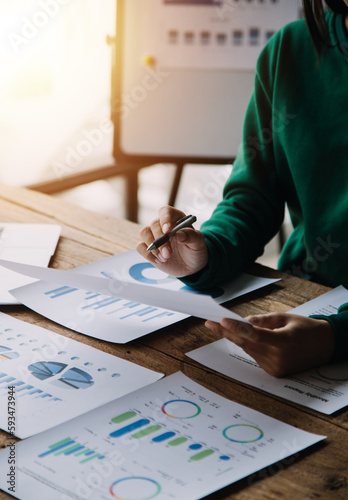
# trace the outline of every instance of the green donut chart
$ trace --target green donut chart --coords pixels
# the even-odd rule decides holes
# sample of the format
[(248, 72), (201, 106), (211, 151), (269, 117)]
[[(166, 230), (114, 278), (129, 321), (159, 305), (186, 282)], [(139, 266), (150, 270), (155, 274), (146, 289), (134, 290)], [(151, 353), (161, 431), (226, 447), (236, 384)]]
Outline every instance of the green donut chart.
[(245, 444), (252, 443), (258, 441), (264, 437), (264, 433), (261, 429), (256, 426), (248, 424), (235, 424), (225, 428), (222, 433), (225, 438), (232, 442)]

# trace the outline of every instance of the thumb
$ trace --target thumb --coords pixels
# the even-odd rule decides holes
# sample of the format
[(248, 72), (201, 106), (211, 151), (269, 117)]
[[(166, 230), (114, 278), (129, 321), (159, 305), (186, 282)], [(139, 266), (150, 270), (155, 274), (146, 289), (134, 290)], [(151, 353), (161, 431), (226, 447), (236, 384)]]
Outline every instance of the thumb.
[(192, 228), (186, 228), (181, 230), (176, 233), (175, 238), (176, 242), (180, 244), (184, 244), (189, 247), (193, 250), (199, 250), (205, 247), (205, 239), (202, 233)]

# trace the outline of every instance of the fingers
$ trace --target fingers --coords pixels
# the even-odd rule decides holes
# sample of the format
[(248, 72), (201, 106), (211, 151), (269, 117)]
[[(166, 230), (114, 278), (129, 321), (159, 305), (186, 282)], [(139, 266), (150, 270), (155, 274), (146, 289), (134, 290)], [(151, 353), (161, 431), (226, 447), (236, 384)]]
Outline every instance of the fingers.
[(234, 343), (240, 347), (244, 348), (247, 342), (255, 341), (256, 330), (253, 326), (238, 321), (227, 319), (223, 319), (220, 324), (214, 322), (208, 321), (205, 323), (206, 327), (215, 332), (223, 336)]
[[(157, 259), (161, 263), (165, 262), (171, 255), (171, 249), (169, 244), (164, 245), (158, 249), (151, 252), (146, 251), (147, 247), (157, 238), (163, 234), (160, 223), (159, 219), (155, 219), (150, 225), (145, 227), (141, 229), (140, 234), (146, 248), (144, 250), (144, 246), (140, 246), (138, 251), (142, 255), (149, 260), (153, 262)], [(144, 252), (148, 253), (146, 256)], [(149, 258), (151, 254), (152, 258)]]
[(136, 249), (141, 256), (142, 256), (153, 264), (156, 265), (161, 262), (157, 259), (157, 257), (152, 253), (154, 252), (147, 252), (147, 245), (143, 242), (139, 242), (136, 247)]
[(167, 233), (171, 231), (177, 223), (177, 221), (183, 218), (186, 214), (183, 212), (170, 206), (165, 206), (160, 208), (159, 213), (159, 220), (161, 228), (163, 233)]
[(256, 315), (250, 316), (247, 318), (250, 323), (255, 326), (262, 328), (266, 328), (272, 330), (282, 328), (289, 323), (290, 319), (290, 315), (283, 313), (268, 313), (270, 314)]
[(205, 241), (203, 234), (199, 231), (192, 228), (185, 228), (177, 232), (175, 236), (175, 241), (179, 244), (184, 244), (194, 250), (200, 251), (204, 247), (206, 246)]
[(259, 349), (263, 349), (264, 346), (273, 346), (278, 345), (281, 341), (281, 337), (274, 333), (268, 329), (259, 327), (227, 318), (224, 318), (220, 324), (208, 321), (206, 322), (206, 326), (215, 332), (220, 334), (237, 345), (242, 348), (247, 352)]
[[(184, 212), (181, 211), (169, 206), (165, 206), (159, 209), (159, 218), (154, 220), (150, 225), (141, 229), (140, 235), (147, 248), (152, 242), (163, 234), (171, 231), (176, 224), (178, 220), (185, 216)], [(145, 253), (144, 245), (140, 243), (137, 248), (138, 252), (148, 260), (155, 263), (157, 259), (160, 263), (164, 263), (172, 256), (172, 250), (169, 242), (163, 245), (158, 249), (151, 252), (152, 256)]]

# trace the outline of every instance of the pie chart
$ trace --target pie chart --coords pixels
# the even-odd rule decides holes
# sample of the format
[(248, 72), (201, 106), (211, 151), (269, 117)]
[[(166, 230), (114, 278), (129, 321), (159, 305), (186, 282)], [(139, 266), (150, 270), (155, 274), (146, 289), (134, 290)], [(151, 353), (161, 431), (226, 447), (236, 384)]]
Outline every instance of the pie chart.
[(37, 378), (41, 380), (45, 380), (52, 377), (52, 376), (56, 375), (65, 369), (67, 365), (63, 363), (51, 362), (38, 362), (28, 366), (28, 370)]
[(14, 351), (10, 348), (4, 346), (0, 346), (0, 359), (4, 360), (8, 360), (15, 359), (19, 357), (19, 353), (15, 351)]
[(169, 283), (174, 281), (173, 277), (169, 276), (155, 268), (151, 263), (145, 262), (147, 263), (138, 263), (133, 265), (129, 270), (129, 275), (135, 280), (139, 282), (148, 284), (152, 285)]
[(50, 380), (51, 383), (59, 387), (74, 389), (85, 389), (94, 385), (93, 377), (86, 372), (76, 367), (69, 368), (67, 364), (50, 361), (41, 361), (28, 366), (28, 369), (33, 376), (41, 380)]

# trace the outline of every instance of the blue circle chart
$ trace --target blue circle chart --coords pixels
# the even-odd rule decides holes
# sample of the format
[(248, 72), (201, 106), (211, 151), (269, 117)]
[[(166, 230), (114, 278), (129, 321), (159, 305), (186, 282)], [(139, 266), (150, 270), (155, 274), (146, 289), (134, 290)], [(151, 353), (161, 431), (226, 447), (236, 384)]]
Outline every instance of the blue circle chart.
[(235, 424), (225, 428), (222, 433), (224, 437), (230, 441), (237, 443), (251, 443), (255, 442), (259, 440), (264, 436), (264, 432), (259, 428), (253, 425), (247, 424)]
[[(146, 263), (138, 263), (133, 265), (129, 270), (129, 275), (135, 280), (142, 283), (151, 284), (149, 285), (163, 284), (171, 282), (175, 279), (158, 270), (150, 263), (144, 262)], [(159, 278), (151, 278), (144, 275), (144, 271), (148, 269), (152, 269), (151, 270), (155, 271), (155, 275), (159, 275)]]
[(162, 405), (161, 409), (164, 414), (172, 418), (181, 419), (186, 419), (193, 418), (197, 416), (201, 413), (201, 408), (195, 403), (187, 400), (183, 400), (177, 399), (179, 400), (172, 400), (167, 402)]
[(161, 492), (161, 488), (160, 484), (156, 481), (150, 478), (139, 476), (132, 476), (128, 477), (122, 478), (116, 481), (111, 485), (109, 490), (111, 495), (118, 500), (150, 500), (154, 498)]

